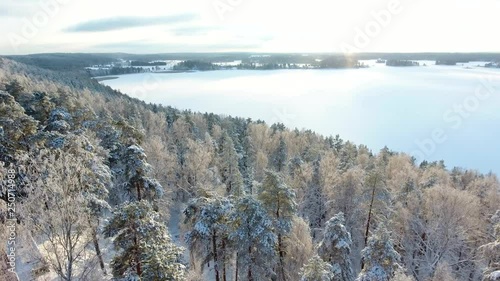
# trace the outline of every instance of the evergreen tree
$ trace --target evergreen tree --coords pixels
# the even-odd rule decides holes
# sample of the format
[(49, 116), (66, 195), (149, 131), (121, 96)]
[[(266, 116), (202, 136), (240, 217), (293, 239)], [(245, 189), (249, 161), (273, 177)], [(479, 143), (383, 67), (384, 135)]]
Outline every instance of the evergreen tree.
[(159, 214), (155, 212), (149, 202), (143, 200), (137, 202), (125, 203), (114, 211), (112, 217), (104, 229), (105, 236), (114, 238), (113, 243), (115, 247), (119, 252), (113, 259), (111, 264), (113, 269), (113, 275), (118, 278), (137, 278), (140, 280), (163, 280), (167, 281), (176, 280), (184, 280), (184, 266), (179, 262), (183, 249), (175, 245), (172, 241), (165, 225), (159, 221)]
[(278, 147), (277, 148), (274, 152), (272, 156), (272, 163), (274, 167), (278, 172), (282, 172), (284, 171), (287, 164), (288, 154), (288, 150), (287, 145), (283, 136), (280, 136), (279, 141)]
[(321, 258), (329, 263), (333, 274), (332, 281), (354, 281), (355, 278), (353, 272), (350, 259), (352, 241), (350, 233), (347, 230), (345, 226), (345, 222), (343, 213), (338, 213), (327, 222), (324, 231), (323, 238), (319, 244), (318, 249), (318, 253)]
[(369, 239), (366, 247), (362, 251), (362, 256), (364, 263), (364, 268), (356, 280), (359, 281), (388, 281), (394, 274), (396, 270), (400, 267), (399, 264), (400, 256), (394, 248), (392, 239), (389, 232), (384, 224), (380, 224)]
[(24, 89), (17, 79), (9, 83), (5, 84), (5, 90), (14, 97), (18, 95), (22, 92), (24, 91)]
[(26, 114), (24, 108), (15, 100), (13, 96), (0, 90), (0, 161), (11, 162), (13, 161), (16, 150), (21, 149), (26, 150), (29, 146), (29, 138), (35, 134), (37, 130), (38, 122)]
[(304, 204), (304, 213), (307, 218), (309, 222), (309, 225), (313, 233), (313, 238), (317, 238), (316, 237), (318, 230), (322, 229), (326, 216), (326, 197), (323, 191), (321, 184), (320, 161), (319, 159), (313, 162), (313, 170), (312, 179), (310, 180), (308, 188), (305, 193)]
[(269, 280), (269, 278), (275, 275), (273, 268), (275, 264), (275, 258), (276, 256), (275, 249), (277, 238), (273, 231), (273, 223), (263, 206), (262, 203), (250, 196), (245, 196), (237, 200), (231, 219), (234, 227), (230, 237), (234, 242), (236, 248), (237, 254), (236, 276), (246, 281)]
[(333, 270), (332, 266), (317, 255), (316, 255), (310, 259), (307, 264), (305, 264), (301, 271), (302, 276), (300, 280), (303, 281), (325, 281), (338, 280), (334, 278)]
[(151, 200), (159, 198), (163, 196), (163, 188), (156, 179), (149, 177), (151, 171), (151, 167), (146, 160), (146, 155), (141, 147), (137, 145), (130, 145), (124, 152), (122, 161), (124, 162), (124, 178), (125, 180), (122, 184), (132, 200), (140, 200), (144, 199)]
[(245, 188), (245, 192), (252, 194), (253, 192), (253, 185), (255, 169), (256, 155), (255, 147), (253, 145), (252, 140), (250, 136), (246, 135), (243, 139), (242, 145), (243, 147), (243, 156), (240, 162), (241, 162), (240, 168), (242, 173), (243, 181)]
[(233, 141), (226, 131), (224, 133), (221, 140), (220, 158), (219, 165), (223, 183), (226, 185), (226, 195), (232, 195), (239, 196), (243, 195), (243, 180), (239, 168), (239, 157), (235, 149)]
[(284, 237), (289, 234), (292, 224), (292, 220), (296, 210), (295, 194), (292, 189), (287, 186), (282, 178), (278, 173), (271, 171), (267, 171), (259, 194), (259, 198), (263, 204), (269, 215), (273, 220), (274, 230), (278, 238), (277, 248), (279, 259), (279, 265), (278, 275), (281, 280), (286, 280), (286, 275), (284, 271)]
[(229, 219), (230, 213), (233, 207), (230, 201), (226, 198), (219, 198), (202, 198), (192, 199), (184, 212), (186, 219), (185, 223), (187, 223), (193, 228), (186, 235), (186, 242), (191, 253), (199, 252), (202, 256), (202, 266), (211, 261), (214, 262), (215, 281), (220, 281), (222, 276), (222, 280), (226, 280), (226, 265), (228, 254), (229, 241), (228, 237), (229, 233)]

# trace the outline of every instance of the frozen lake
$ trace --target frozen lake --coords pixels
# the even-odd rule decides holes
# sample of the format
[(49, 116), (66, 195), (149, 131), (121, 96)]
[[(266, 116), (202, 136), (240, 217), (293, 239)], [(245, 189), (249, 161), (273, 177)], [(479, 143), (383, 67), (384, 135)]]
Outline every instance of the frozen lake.
[(147, 102), (173, 106), (182, 109), (261, 119), (269, 123), (281, 122), (292, 128), (306, 128), (325, 135), (339, 134), (343, 139), (366, 145), (377, 153), (385, 144), (392, 150), (406, 152), (416, 156), (418, 160), (444, 160), (448, 168), (456, 166), (500, 173), (500, 70), (477, 67), (477, 63), (455, 66), (436, 66), (429, 62), (423, 67), (389, 67), (369, 61), (371, 68), (328, 70), (278, 70), (268, 71), (234, 70), (186, 73), (149, 73), (118, 76), (118, 79), (101, 81), (106, 85)]

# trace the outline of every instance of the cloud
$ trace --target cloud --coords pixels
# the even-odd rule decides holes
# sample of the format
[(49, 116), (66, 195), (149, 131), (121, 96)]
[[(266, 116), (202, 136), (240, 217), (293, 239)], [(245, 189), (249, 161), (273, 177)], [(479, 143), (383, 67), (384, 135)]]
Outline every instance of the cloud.
[(208, 32), (213, 31), (219, 30), (221, 29), (217, 27), (197, 26), (187, 26), (189, 27), (184, 27), (174, 28), (170, 30), (174, 35), (179, 36), (193, 36), (206, 35)]
[(252, 50), (261, 47), (261, 44), (238, 43), (202, 44), (193, 44), (171, 43), (165, 43), (145, 41), (129, 41), (125, 42), (120, 42), (100, 44), (89, 47), (86, 50), (102, 52), (118, 52), (141, 53), (169, 53), (173, 52), (177, 53), (192, 52), (202, 52), (225, 51), (233, 51)]
[(80, 23), (69, 27), (64, 30), (70, 32), (100, 32), (138, 27), (167, 24), (172, 24), (184, 22), (189, 22), (194, 20), (198, 18), (198, 16), (194, 14), (180, 14), (182, 15), (177, 15), (157, 17), (118, 17), (92, 20)]
[(0, 17), (15, 17), (28, 16), (33, 12), (34, 8), (32, 7), (33, 5), (29, 6), (24, 3), (17, 3), (13, 2), (11, 3), (2, 3), (0, 6)]

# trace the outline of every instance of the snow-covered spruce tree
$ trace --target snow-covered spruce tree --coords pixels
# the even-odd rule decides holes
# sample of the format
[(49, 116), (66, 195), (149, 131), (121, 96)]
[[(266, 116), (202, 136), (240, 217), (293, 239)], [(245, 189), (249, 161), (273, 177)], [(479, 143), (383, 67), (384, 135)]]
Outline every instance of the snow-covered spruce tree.
[(278, 276), (278, 280), (286, 280), (286, 274), (284, 270), (284, 258), (285, 254), (284, 249), (285, 248), (284, 241), (285, 237), (289, 234), (292, 226), (292, 220), (296, 210), (295, 194), (293, 190), (287, 186), (281, 176), (276, 172), (271, 171), (267, 171), (258, 196), (264, 207), (273, 221), (274, 231), (277, 237), (277, 250), (279, 259), (277, 272)]
[(239, 157), (235, 150), (234, 143), (232, 139), (227, 132), (224, 132), (222, 136), (220, 146), (219, 163), (219, 167), (222, 178), (222, 180), (226, 187), (226, 195), (233, 195), (238, 197), (244, 194), (243, 185), (243, 180), (239, 168)]
[(288, 154), (288, 150), (287, 145), (283, 136), (280, 136), (278, 146), (272, 155), (272, 164), (278, 172), (280, 172), (284, 171), (287, 164)]
[(325, 261), (331, 265), (333, 276), (331, 280), (340, 281), (354, 281), (355, 279), (350, 259), (352, 242), (350, 233), (347, 230), (345, 226), (345, 221), (343, 213), (339, 213), (326, 222), (323, 238), (318, 245), (318, 255)]
[(301, 277), (300, 281), (328, 281), (335, 280), (334, 277), (332, 266), (317, 255), (315, 255), (307, 262), (301, 270)]
[(251, 136), (249, 136), (247, 131), (245, 131), (245, 135), (243, 138), (242, 145), (243, 149), (243, 153), (242, 157), (240, 161), (240, 169), (242, 174), (244, 186), (245, 188), (245, 192), (249, 194), (253, 194), (254, 190), (253, 189), (253, 185), (255, 169), (256, 155), (256, 151)]
[(119, 204), (123, 202), (139, 200), (144, 199), (151, 200), (159, 198), (163, 195), (163, 189), (157, 180), (151, 177), (152, 168), (147, 161), (147, 157), (143, 149), (140, 145), (144, 137), (142, 133), (129, 124), (124, 120), (120, 120), (113, 126), (104, 125), (102, 129), (98, 132), (98, 136), (102, 139), (102, 145), (106, 148), (110, 150), (110, 157), (109, 161), (114, 180), (115, 186), (110, 195), (112, 203)]
[(151, 170), (151, 166), (146, 162), (146, 155), (141, 147), (137, 145), (131, 145), (126, 150), (124, 155), (125, 167), (125, 175), (126, 181), (124, 184), (125, 190), (129, 193), (132, 200), (138, 200), (146, 199), (150, 200), (162, 197), (164, 191), (163, 188), (156, 179), (149, 177), (149, 174)]
[(364, 268), (356, 280), (359, 281), (385, 281), (390, 280), (394, 273), (400, 266), (399, 264), (400, 256), (394, 248), (392, 240), (389, 232), (383, 223), (380, 223), (368, 240), (367, 245), (362, 251), (362, 257), (364, 261)]
[(15, 101), (14, 97), (6, 92), (0, 91), (0, 160), (9, 163), (14, 160), (16, 151), (21, 149), (26, 150), (29, 146), (28, 139), (36, 133), (38, 122), (34, 119), (26, 114), (24, 109), (20, 104)]
[(268, 280), (275, 275), (273, 269), (276, 263), (276, 253), (275, 249), (277, 238), (273, 231), (273, 223), (271, 219), (268, 215), (261, 202), (250, 196), (244, 196), (237, 201), (233, 212), (231, 216), (231, 221), (233, 224), (233, 230), (230, 234), (230, 238), (234, 243), (237, 254), (236, 276), (241, 280), (251, 281)]
[(313, 168), (312, 177), (305, 192), (303, 207), (304, 214), (309, 221), (309, 225), (312, 231), (313, 240), (317, 241), (318, 234), (323, 227), (324, 222), (326, 217), (326, 196), (323, 191), (321, 183), (320, 165), (320, 161), (319, 159), (313, 162)]
[(105, 237), (113, 237), (113, 243), (115, 247), (119, 252), (113, 259), (111, 265), (113, 270), (113, 274), (116, 278), (128, 280), (135, 278), (137, 280), (156, 280), (161, 281), (184, 280), (185, 268), (180, 262), (183, 249), (175, 245), (172, 241), (165, 225), (159, 221), (159, 214), (154, 211), (150, 203), (145, 200), (124, 204), (115, 210), (111, 219), (105, 227), (104, 231)]
[[(185, 223), (189, 224), (191, 229), (186, 235), (186, 242), (189, 248), (191, 256), (195, 253), (201, 254), (202, 261), (201, 265), (202, 267), (211, 261), (215, 263), (214, 272), (216, 281), (222, 280), (226, 280), (226, 264), (230, 255), (228, 254), (229, 241), (228, 237), (229, 233), (229, 217), (233, 206), (227, 198), (202, 198), (192, 199), (184, 211), (186, 219)], [(192, 266), (196, 265), (193, 262)]]
[[(383, 215), (387, 210), (387, 203), (390, 199), (390, 195), (386, 187), (386, 182), (384, 171), (382, 166), (377, 166), (366, 176), (364, 185), (366, 190), (365, 189), (365, 193), (370, 195), (367, 198), (366, 206), (367, 210), (367, 216), (366, 223), (364, 227), (364, 246), (366, 247), (368, 242), (369, 234), (375, 221), (376, 215)], [(378, 165), (382, 165), (384, 163), (380, 160)], [(379, 159), (383, 159), (380, 156)]]

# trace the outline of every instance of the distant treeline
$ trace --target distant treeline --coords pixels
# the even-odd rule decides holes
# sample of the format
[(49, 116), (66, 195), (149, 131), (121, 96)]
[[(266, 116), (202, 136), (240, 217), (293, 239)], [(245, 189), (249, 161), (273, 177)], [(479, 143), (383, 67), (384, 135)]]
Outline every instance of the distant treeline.
[(377, 59), (392, 61), (406, 61), (429, 60), (445, 65), (462, 62), (477, 61), (494, 62), (489, 67), (495, 67), (500, 60), (500, 53), (360, 53), (347, 57), (340, 53), (316, 53), (312, 54), (304, 53), (184, 53), (158, 54), (144, 54), (106, 53), (95, 54), (77, 53), (53, 53), (49, 54), (40, 54), (16, 56), (6, 56), (8, 58), (27, 64), (51, 70), (64, 71), (81, 70), (86, 67), (93, 65), (108, 65), (121, 60), (132, 61), (132, 66), (154, 66), (167, 65), (163, 62), (153, 62), (163, 60), (179, 60), (184, 62), (179, 65), (176, 70), (184, 71), (193, 69), (204, 70), (224, 69), (226, 67), (216, 65), (217, 62), (226, 62), (241, 61), (240, 69), (283, 69), (306, 68), (332, 68), (363, 67), (356, 62), (360, 60)]
[(92, 54), (76, 53), (72, 54), (64, 53), (55, 53), (53, 54), (40, 54), (20, 56), (7, 56), (7, 57), (19, 62), (30, 65), (32, 65), (46, 69), (60, 71), (70, 71), (81, 70), (92, 65), (104, 65), (119, 61), (117, 59), (101, 55), (102, 54)]
[(498, 63), (487, 63), (485, 66), (485, 67), (490, 68), (500, 68), (500, 62), (496, 62)]
[(305, 68), (312, 69), (345, 68), (354, 68), (365, 67), (364, 65), (358, 62), (358, 60), (349, 57), (341, 56), (330, 56), (320, 60), (313, 59), (309, 57), (300, 59), (297, 63), (297, 61), (291, 62), (286, 60), (286, 58), (275, 58), (267, 57), (250, 60), (252, 62), (244, 62), (237, 66), (238, 69), (255, 69), (259, 70), (280, 69), (301, 69)]
[(282, 69), (297, 69), (306, 68), (306, 66), (304, 66), (292, 63), (267, 63), (263, 64), (253, 63), (242, 63), (237, 66), (238, 69), (263, 70)]
[(387, 60), (386, 63), (387, 66), (399, 66), (397, 67), (406, 66), (419, 66), (419, 63), (417, 62), (406, 60)]
[(437, 60), (436, 63), (436, 65), (456, 65), (457, 63), (457, 61), (449, 60)]
[(137, 67), (113, 67), (109, 69), (102, 68), (98, 69), (86, 69), (88, 74), (92, 77), (100, 76), (115, 75), (129, 74), (136, 73), (140, 73), (145, 72), (145, 70), (141, 68)]
[(331, 56), (333, 57), (328, 57), (322, 60), (319, 65), (319, 68), (355, 68), (362, 67), (362, 66), (358, 61), (357, 59), (354, 59), (350, 57), (340, 56)]
[(216, 70), (220, 69), (222, 67), (213, 64), (213, 63), (203, 61), (195, 60), (187, 60), (179, 63), (173, 67), (173, 70), (178, 71), (182, 71), (197, 70), (201, 71)]
[(131, 64), (131, 66), (165, 66), (167, 65), (166, 62), (162, 62), (158, 61), (152, 62), (136, 61), (132, 61)]

